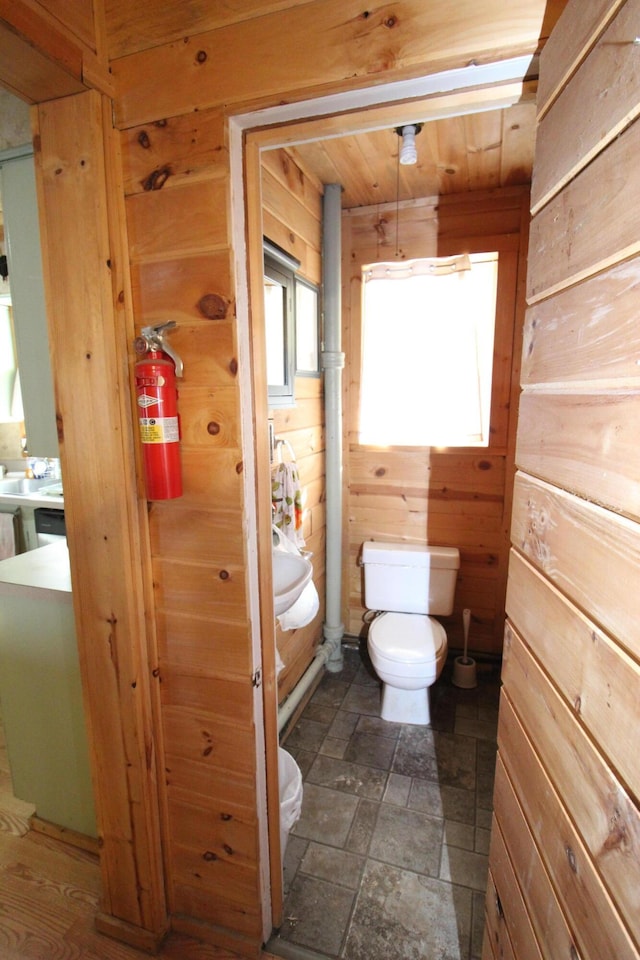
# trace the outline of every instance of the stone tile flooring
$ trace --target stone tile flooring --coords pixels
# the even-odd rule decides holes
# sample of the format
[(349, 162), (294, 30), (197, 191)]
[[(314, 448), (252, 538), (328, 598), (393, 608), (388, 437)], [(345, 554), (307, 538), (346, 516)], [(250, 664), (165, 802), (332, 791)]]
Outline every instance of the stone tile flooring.
[(432, 726), (424, 727), (388, 723), (379, 718), (379, 685), (365, 652), (354, 645), (345, 649), (345, 666), (341, 674), (326, 674), (283, 746), (297, 759), (304, 781), (302, 814), (289, 837), (284, 861), (285, 919), (279, 933), (270, 940), (268, 950), (282, 957), (326, 957), (347, 960), (474, 960), (481, 957), (487, 863), (495, 760), (499, 680), (499, 667), (478, 667), (478, 687), (465, 691), (452, 686), (450, 664), (431, 690)]

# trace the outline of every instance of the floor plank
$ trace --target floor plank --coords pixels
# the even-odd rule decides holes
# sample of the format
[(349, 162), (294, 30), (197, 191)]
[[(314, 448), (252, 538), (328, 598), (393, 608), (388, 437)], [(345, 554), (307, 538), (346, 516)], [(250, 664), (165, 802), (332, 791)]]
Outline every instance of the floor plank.
[[(95, 854), (30, 829), (29, 822), (35, 807), (13, 796), (9, 763), (0, 719), (0, 960), (139, 960), (148, 960), (148, 954), (97, 933), (94, 924), (94, 917), (98, 909), (100, 890), (99, 860)], [(158, 955), (159, 960), (241, 960), (227, 950), (201, 943), (183, 935), (170, 934)], [(263, 960), (270, 960), (271, 955), (263, 954)]]

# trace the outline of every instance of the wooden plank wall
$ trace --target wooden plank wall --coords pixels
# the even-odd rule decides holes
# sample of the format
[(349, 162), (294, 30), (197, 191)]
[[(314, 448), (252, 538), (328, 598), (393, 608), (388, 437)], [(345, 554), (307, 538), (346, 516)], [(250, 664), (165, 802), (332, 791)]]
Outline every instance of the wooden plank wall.
[(102, 899), (101, 929), (116, 932), (126, 929), (129, 940), (147, 949), (157, 944), (167, 927), (155, 762), (160, 746), (155, 720), (159, 684), (149, 671), (145, 584), (149, 583), (147, 552), (140, 522), (127, 366), (116, 359), (131, 338), (130, 316), (119, 293), (129, 286), (123, 233), (112, 228), (116, 212), (109, 193), (115, 191), (118, 143), (113, 131), (103, 138), (111, 105), (94, 90), (41, 105), (34, 113), (36, 159), (50, 346), (56, 378), (56, 413), (65, 486), (65, 511), (72, 577), (74, 609), (87, 716), (101, 853)]
[(498, 759), (483, 960), (506, 956), (595, 960), (640, 957), (640, 777), (637, 761), (637, 732), (640, 727), (640, 602), (637, 588), (640, 560), (640, 399), (638, 300), (640, 280), (640, 182), (637, 165), (640, 95), (635, 43), (640, 3), (571, 0), (542, 57), (538, 134), (532, 193), (532, 220), (517, 459)]
[(131, 128), (121, 135), (135, 327), (171, 319), (178, 321), (170, 342), (184, 362), (184, 379), (179, 383), (184, 493), (180, 500), (152, 503), (149, 516), (154, 582), (166, 779), (165, 816), (170, 909), (176, 926), (184, 916), (217, 928), (217, 942), (250, 954), (260, 940), (262, 925), (259, 885), (255, 735), (253, 712), (252, 663), (245, 568), (243, 480), (233, 266), (226, 218), (219, 214), (229, 203), (229, 159), (225, 118), (222, 111), (216, 108)]
[(368, 539), (390, 540), (458, 546), (462, 555), (453, 616), (444, 619), (451, 650), (462, 645), (462, 610), (467, 606), (473, 611), (469, 645), (478, 653), (501, 654), (502, 647), (514, 442), (521, 327), (523, 321), (521, 236), (524, 212), (528, 210), (528, 190), (516, 188), (401, 203), (398, 212), (401, 257), (410, 258), (495, 250), (499, 251), (499, 286), (496, 321), (490, 445), (486, 448), (426, 449), (366, 447), (358, 443), (358, 422), (361, 345), (361, 264), (395, 257), (396, 231), (396, 204), (348, 210), (343, 217), (344, 342), (346, 346), (345, 409), (348, 490), (346, 512), (348, 553), (345, 580), (348, 590), (345, 624), (350, 635), (364, 634), (362, 570), (358, 563), (363, 542)]
[(3, 85), (31, 104), (70, 95), (94, 87), (112, 96), (113, 91), (108, 71), (103, 3), (89, 0), (67, 0), (63, 6), (55, 0), (13, 0), (2, 5), (0, 20), (0, 49)]
[[(117, 0), (73, 0), (64, 5), (48, 0), (14, 0), (1, 6), (1, 80), (32, 102), (48, 101), (50, 128), (42, 148), (53, 199), (44, 204), (51, 289), (60, 295), (51, 330), (72, 359), (56, 365), (55, 380), (66, 402), (63, 416), (82, 418), (84, 395), (94, 420), (65, 436), (65, 485), (70, 504), (75, 501), (82, 555), (72, 555), (75, 595), (86, 612), (84, 645), (98, 688), (100, 656), (112, 672), (108, 705), (90, 684), (87, 688), (95, 763), (110, 755), (114, 734), (128, 754), (112, 764), (117, 804), (104, 769), (97, 797), (116, 823), (119, 802), (137, 829), (110, 838), (113, 874), (103, 905), (124, 938), (151, 948), (163, 932), (166, 916), (162, 879), (166, 879), (172, 925), (252, 956), (260, 951), (267, 893), (259, 883), (258, 818), (265, 815), (264, 793), (255, 776), (263, 773), (252, 689), (253, 654), (247, 591), (249, 568), (241, 451), (254, 437), (242, 435), (237, 340), (246, 315), (236, 318), (234, 262), (243, 252), (232, 250), (226, 111), (288, 100), (465, 66), (471, 55), (481, 62), (533, 53), (543, 42), (562, 2), (516, 0), (507, 7), (497, 0), (461, 0), (455, 10), (408, 0), (370, 16), (353, 0), (319, 0), (309, 3), (254, 0), (212, 22), (210, 3), (142, 0), (134, 6)], [(134, 505), (135, 452), (127, 377), (132, 360), (130, 292), (137, 326), (170, 318), (179, 320), (174, 345), (184, 358), (186, 375), (181, 390), (185, 495), (179, 503), (151, 506), (148, 537), (142, 488)], [(91, 85), (114, 99), (87, 125), (74, 118), (70, 94), (82, 91)], [(101, 187), (64, 203), (65, 191), (96, 177)], [(160, 791), (165, 844), (160, 858), (155, 788)], [(91, 225), (101, 231), (101, 242), (78, 243)], [(96, 308), (107, 270), (112, 271), (110, 292)], [(82, 504), (93, 505), (88, 528), (81, 532)], [(68, 145), (70, 161), (57, 163), (59, 141)], [(149, 567), (155, 579), (155, 596), (148, 596)], [(121, 861), (115, 852), (120, 841), (129, 855)], [(126, 908), (118, 912), (110, 898), (119, 896)], [(156, 768), (166, 773), (166, 782), (155, 784)], [(137, 924), (152, 935), (136, 939)], [(96, 438), (96, 423), (109, 433)], [(112, 125), (122, 134), (114, 143)]]
[(181, 113), (185, 106), (198, 109), (223, 103), (229, 106), (275, 104), (290, 96), (296, 98), (463, 67), (470, 62), (484, 63), (537, 53), (566, 0), (512, 0), (508, 7), (499, 0), (458, 0), (455, 10), (421, 0), (401, 0), (391, 14), (384, 6), (364, 11), (359, 0), (315, 0), (311, 3), (287, 0), (252, 0), (232, 8), (195, 0), (167, 2), (159, 14), (157, 0), (140, 0), (133, 13), (126, 0), (106, 0), (107, 33), (111, 63), (119, 93), (116, 104), (116, 122), (119, 127)]
[[(298, 629), (283, 631), (278, 624), (276, 635), (277, 648), (284, 666), (278, 678), (278, 701), (283, 701), (306, 670), (321, 639), (325, 605), (325, 461), (323, 379), (319, 376), (296, 376), (294, 389), (295, 407), (269, 410), (276, 438), (289, 441), (298, 465), (303, 496), (303, 531), (306, 549), (312, 551), (313, 577), (321, 601), (318, 613), (310, 623)], [(299, 274), (319, 287), (322, 279), (321, 251), (322, 235), (322, 184), (311, 174), (303, 169), (291, 151), (278, 149), (262, 152), (262, 187), (264, 235), (300, 261)], [(291, 457), (285, 447), (280, 447), (282, 457), (286, 460)]]

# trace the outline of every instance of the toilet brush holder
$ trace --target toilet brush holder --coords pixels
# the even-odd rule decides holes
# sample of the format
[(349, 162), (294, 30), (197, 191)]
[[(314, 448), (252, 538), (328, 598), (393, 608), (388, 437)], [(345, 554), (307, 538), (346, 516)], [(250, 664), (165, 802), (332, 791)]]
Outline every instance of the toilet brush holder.
[(455, 657), (452, 681), (457, 687), (468, 689), (477, 687), (476, 663), (474, 659), (467, 656), (468, 638), (471, 615), (470, 609), (466, 608), (463, 611), (464, 643), (464, 651), (463, 656)]
[(476, 663), (474, 659), (470, 657), (457, 656), (454, 661), (452, 683), (459, 688), (471, 689), (477, 686)]

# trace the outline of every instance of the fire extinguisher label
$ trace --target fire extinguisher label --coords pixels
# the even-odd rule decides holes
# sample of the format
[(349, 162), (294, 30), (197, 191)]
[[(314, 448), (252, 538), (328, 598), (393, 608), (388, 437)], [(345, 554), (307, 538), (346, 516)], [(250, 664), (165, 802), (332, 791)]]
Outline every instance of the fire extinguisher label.
[(150, 406), (158, 404), (160, 398), (156, 397), (144, 394), (140, 394), (137, 398), (137, 404), (142, 408), (146, 408)]
[(170, 417), (166, 418), (140, 418), (139, 422), (140, 430), (141, 442), (147, 444), (152, 444), (156, 443), (163, 444), (179, 441), (179, 426), (177, 417)]

